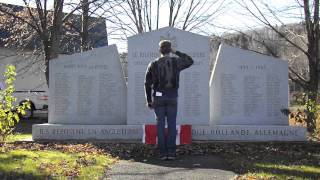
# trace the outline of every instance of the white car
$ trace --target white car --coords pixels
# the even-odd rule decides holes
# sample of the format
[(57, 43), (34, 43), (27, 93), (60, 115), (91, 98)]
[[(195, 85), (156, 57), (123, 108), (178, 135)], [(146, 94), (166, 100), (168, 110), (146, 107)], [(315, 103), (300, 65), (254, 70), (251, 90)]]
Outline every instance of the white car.
[(45, 91), (16, 91), (15, 90), (14, 95), (17, 99), (17, 103), (21, 104), (27, 100), (25, 99), (29, 100), (31, 107), (31, 109), (27, 110), (25, 115), (21, 117), (26, 119), (28, 118), (32, 118), (34, 114), (35, 110), (36, 111), (43, 113), (48, 113), (48, 93)]
[(19, 52), (13, 49), (0, 48), (0, 81), (2, 85), (1, 89), (5, 88), (5, 78), (3, 74), (6, 70), (6, 66), (10, 64), (16, 66), (16, 80), (14, 81), (15, 91), (13, 95), (17, 98), (16, 104), (21, 104), (28, 98), (31, 104), (31, 108), (24, 117), (28, 118), (32, 117), (35, 111), (47, 112), (48, 108), (48, 88), (46, 79), (45, 74), (45, 63), (42, 56), (34, 55), (31, 51), (27, 51)]

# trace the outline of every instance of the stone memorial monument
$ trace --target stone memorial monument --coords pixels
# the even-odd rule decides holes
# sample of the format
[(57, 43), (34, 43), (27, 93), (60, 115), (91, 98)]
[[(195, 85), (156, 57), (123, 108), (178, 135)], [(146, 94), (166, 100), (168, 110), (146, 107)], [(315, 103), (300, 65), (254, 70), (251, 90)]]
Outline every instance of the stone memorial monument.
[(128, 38), (128, 86), (127, 123), (132, 125), (150, 123), (155, 123), (154, 112), (146, 107), (146, 102), (144, 92), (144, 78), (147, 67), (149, 63), (159, 57), (159, 46), (158, 44), (160, 40), (171, 40), (173, 48), (186, 53), (192, 57), (194, 61), (194, 65), (180, 73), (180, 81), (178, 107), (177, 124), (186, 124), (209, 125), (209, 89), (208, 85), (209, 79), (209, 67), (210, 51), (209, 38), (207, 37), (169, 27), (166, 27), (158, 30), (134, 36)]
[(48, 124), (37, 125), (33, 126), (33, 139), (86, 139), (90, 138), (97, 139), (121, 139), (140, 138), (141, 132), (139, 128), (134, 128), (131, 126), (126, 126), (126, 86), (116, 46), (112, 46), (104, 47), (72, 55), (64, 55), (50, 61), (49, 82), (49, 119)]
[(210, 50), (208, 37), (203, 36), (169, 27), (154, 31), (133, 36), (128, 39), (128, 89), (126, 86), (116, 46), (110, 46), (68, 56), (60, 56), (56, 59), (50, 61), (49, 108), (49, 124), (34, 125), (32, 130), (33, 140), (75, 140), (80, 139), (123, 140), (130, 140), (141, 141), (143, 136), (143, 124), (156, 123), (153, 111), (146, 107), (144, 93), (144, 78), (148, 63), (159, 56), (158, 45), (160, 40), (171, 40), (173, 48), (188, 53), (194, 60), (193, 66), (181, 72), (180, 81), (177, 124), (192, 124), (192, 139), (201, 141), (216, 140), (247, 141), (306, 141), (306, 128), (298, 127), (292, 127), (288, 125), (288, 117), (281, 113), (282, 109), (288, 108), (288, 65), (286, 61), (221, 44), (215, 63), (209, 84), (209, 62)]
[(286, 61), (274, 58), (256, 53), (224, 45), (220, 45), (219, 51), (214, 66), (210, 82), (210, 127), (194, 127), (194, 139), (231, 140), (242, 140), (246, 141), (253, 140), (264, 141), (277, 140), (284, 141), (305, 140), (305, 128), (288, 126), (288, 117), (280, 111), (288, 107), (288, 65)]

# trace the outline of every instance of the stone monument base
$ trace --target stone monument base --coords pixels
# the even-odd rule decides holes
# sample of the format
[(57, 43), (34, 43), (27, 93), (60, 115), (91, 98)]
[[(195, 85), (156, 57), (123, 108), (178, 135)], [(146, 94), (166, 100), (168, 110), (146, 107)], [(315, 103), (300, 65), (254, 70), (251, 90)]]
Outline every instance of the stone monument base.
[[(195, 141), (264, 141), (306, 141), (306, 128), (301, 127), (283, 126), (261, 126), (227, 125), (204, 126), (192, 125), (192, 139)], [(32, 136), (34, 141), (41, 140), (107, 140), (130, 141), (138, 141), (142, 142), (143, 133), (143, 129), (142, 125), (76, 125), (54, 124), (39, 124), (33, 125), (32, 132)]]

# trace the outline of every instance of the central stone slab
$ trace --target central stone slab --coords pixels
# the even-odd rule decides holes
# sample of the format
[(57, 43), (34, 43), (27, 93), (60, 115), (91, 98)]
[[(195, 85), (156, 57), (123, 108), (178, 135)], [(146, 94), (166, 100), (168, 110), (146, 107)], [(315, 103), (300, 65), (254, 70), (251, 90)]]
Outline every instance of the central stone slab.
[(207, 37), (168, 27), (128, 38), (128, 92), (127, 115), (127, 124), (138, 124), (155, 123), (155, 118), (153, 110), (149, 110), (146, 106), (146, 102), (144, 92), (144, 79), (146, 70), (149, 63), (159, 57), (159, 40), (171, 40), (173, 48), (186, 53), (192, 57), (194, 61), (194, 65), (187, 69), (182, 71), (180, 75), (180, 81), (177, 122), (178, 124), (209, 125), (209, 60), (210, 53), (209, 38)]

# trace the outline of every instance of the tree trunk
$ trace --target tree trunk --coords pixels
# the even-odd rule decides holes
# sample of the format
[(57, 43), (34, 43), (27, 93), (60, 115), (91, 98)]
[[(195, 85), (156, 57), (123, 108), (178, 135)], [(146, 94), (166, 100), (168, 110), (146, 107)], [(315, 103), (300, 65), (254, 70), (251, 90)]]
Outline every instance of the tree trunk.
[(142, 17), (142, 0), (137, 0), (137, 6), (138, 10), (137, 8), (138, 14), (138, 26), (139, 24), (138, 32), (139, 34), (144, 32), (143, 23), (144, 25)]
[[(318, 65), (317, 63), (318, 77), (317, 75), (318, 79), (318, 89), (320, 86), (320, 81), (319, 83), (320, 77), (320, 38), (319, 36), (318, 42), (317, 59)], [(320, 98), (318, 97), (317, 96), (318, 100), (317, 98), (317, 103), (320, 104)], [(320, 93), (319, 90), (319, 88), (317, 94), (319, 94)], [(320, 29), (319, 30), (320, 32)]]
[(317, 110), (318, 91), (318, 76), (317, 67), (313, 66), (314, 67), (309, 66), (310, 70), (309, 90), (308, 94), (307, 109), (307, 128), (308, 132), (312, 133), (314, 132), (316, 128)]
[(170, 0), (169, 7), (169, 27), (173, 26), (172, 25), (173, 14), (174, 6), (174, 0)]
[(310, 75), (308, 91), (307, 114), (308, 115), (307, 120), (307, 128), (308, 132), (313, 133), (316, 129), (317, 112), (319, 83), (319, 51), (318, 53), (319, 45), (319, 41), (317, 38), (317, 33), (313, 34), (315, 35), (308, 36), (312, 38), (309, 38), (308, 51), (309, 57), (308, 55), (309, 65), (309, 77)]
[(83, 0), (81, 1), (82, 9), (82, 14), (81, 31), (80, 33), (81, 37), (81, 51), (83, 52), (88, 50), (89, 49), (88, 42), (88, 37), (89, 35), (88, 30), (88, 26), (89, 14), (88, 16), (89, 10), (89, 5), (88, 0)]
[(157, 23), (156, 28), (158, 31), (159, 27), (159, 10), (160, 0), (157, 0)]
[(60, 51), (59, 44), (60, 46), (60, 41), (62, 38), (62, 28), (63, 24), (62, 20), (63, 16), (63, 4), (64, 0), (54, 0), (54, 11), (53, 18), (54, 16), (53, 22), (53, 26), (52, 24), (50, 43), (51, 43), (50, 54), (50, 59), (56, 58), (58, 55)]
[(60, 42), (62, 38), (62, 31), (63, 21), (62, 23), (63, 15), (63, 6), (64, 0), (54, 0), (54, 4), (53, 23), (51, 29), (51, 33), (49, 45), (49, 49), (47, 53), (48, 53), (46, 59), (46, 76), (48, 87), (49, 85), (49, 60), (56, 58), (57, 58), (60, 51)]
[(50, 49), (48, 40), (44, 40), (43, 42), (44, 50), (45, 67), (45, 73), (46, 81), (49, 88), (49, 67), (50, 53)]

